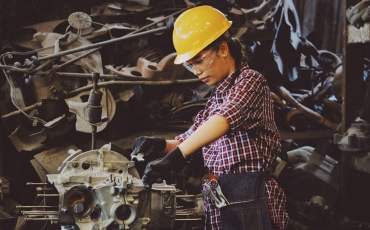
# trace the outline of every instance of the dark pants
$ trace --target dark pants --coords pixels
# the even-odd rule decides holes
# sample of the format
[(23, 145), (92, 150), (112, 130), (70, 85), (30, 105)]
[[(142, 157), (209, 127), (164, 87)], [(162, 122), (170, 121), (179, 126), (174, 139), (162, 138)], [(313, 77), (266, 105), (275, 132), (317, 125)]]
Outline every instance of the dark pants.
[(230, 174), (219, 176), (218, 181), (224, 195), (231, 204), (221, 208), (220, 209), (222, 229), (225, 230), (240, 230), (244, 229), (253, 230), (272, 230), (270, 216), (265, 196), (265, 176), (264, 172), (258, 173), (252, 172), (250, 173), (242, 173)]

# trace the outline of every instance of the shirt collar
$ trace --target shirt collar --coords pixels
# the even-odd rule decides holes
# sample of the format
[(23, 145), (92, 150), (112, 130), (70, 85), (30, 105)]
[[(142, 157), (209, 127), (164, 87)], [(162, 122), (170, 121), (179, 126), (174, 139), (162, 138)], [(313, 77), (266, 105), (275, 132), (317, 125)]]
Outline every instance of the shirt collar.
[[(236, 71), (234, 71), (222, 81), (215, 86), (214, 91), (218, 91), (221, 92), (225, 90), (226, 89), (230, 88), (232, 84), (234, 84), (237, 77), (238, 76), (234, 76), (238, 71), (234, 70)], [(248, 68), (249, 68), (247, 64), (245, 65), (243, 65), (239, 73)]]

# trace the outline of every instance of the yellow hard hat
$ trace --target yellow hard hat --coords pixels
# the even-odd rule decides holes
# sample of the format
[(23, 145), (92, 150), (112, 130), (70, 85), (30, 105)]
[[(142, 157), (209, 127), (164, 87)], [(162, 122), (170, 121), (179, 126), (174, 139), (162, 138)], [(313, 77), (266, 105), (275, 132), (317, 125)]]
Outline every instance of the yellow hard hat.
[(198, 53), (214, 41), (230, 28), (232, 22), (227, 19), (220, 11), (210, 6), (200, 6), (187, 10), (180, 15), (175, 22), (173, 33), (173, 43), (177, 53), (174, 63), (176, 64), (180, 64), (191, 59)]

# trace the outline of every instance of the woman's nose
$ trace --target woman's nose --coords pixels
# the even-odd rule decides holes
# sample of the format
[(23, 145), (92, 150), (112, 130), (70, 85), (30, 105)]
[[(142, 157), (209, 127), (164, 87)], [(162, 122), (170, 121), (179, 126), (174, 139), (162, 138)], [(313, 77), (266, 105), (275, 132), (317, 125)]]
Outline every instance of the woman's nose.
[(198, 68), (194, 68), (194, 65), (192, 69), (195, 76), (196, 74), (198, 76), (202, 74), (203, 72), (204, 71), (200, 71)]

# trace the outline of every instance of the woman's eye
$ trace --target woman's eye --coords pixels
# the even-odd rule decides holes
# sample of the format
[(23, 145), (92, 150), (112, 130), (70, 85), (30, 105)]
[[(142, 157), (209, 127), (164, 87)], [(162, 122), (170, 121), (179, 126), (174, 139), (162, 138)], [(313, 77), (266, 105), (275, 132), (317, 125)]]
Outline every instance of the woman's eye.
[(202, 63), (203, 59), (201, 58), (197, 60), (195, 60), (193, 61), (193, 65), (196, 64), (198, 65)]

